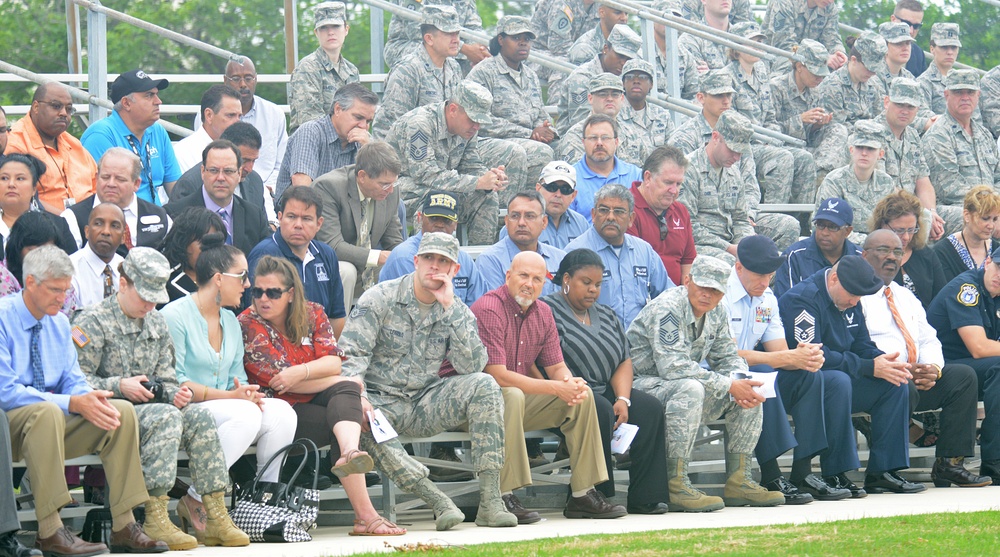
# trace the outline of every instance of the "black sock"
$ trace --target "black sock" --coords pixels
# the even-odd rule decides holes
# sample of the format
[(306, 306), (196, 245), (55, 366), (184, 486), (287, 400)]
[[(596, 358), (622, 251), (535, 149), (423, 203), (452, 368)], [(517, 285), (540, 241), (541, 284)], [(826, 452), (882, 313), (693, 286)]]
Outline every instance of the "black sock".
[(803, 480), (808, 474), (812, 473), (811, 458), (804, 458), (793, 461), (790, 479), (793, 482), (797, 482)]
[(781, 472), (776, 459), (772, 459), (768, 461), (760, 463), (761, 475), (761, 483), (764, 484), (774, 480), (781, 476)]

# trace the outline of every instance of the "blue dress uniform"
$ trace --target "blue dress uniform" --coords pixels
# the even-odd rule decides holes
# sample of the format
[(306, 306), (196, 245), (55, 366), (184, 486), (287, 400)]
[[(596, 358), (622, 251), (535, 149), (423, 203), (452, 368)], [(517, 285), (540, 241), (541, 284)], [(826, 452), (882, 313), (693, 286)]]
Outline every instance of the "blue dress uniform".
[(569, 243), (566, 247), (567, 252), (581, 248), (591, 249), (599, 255), (604, 263), (603, 282), (598, 301), (612, 308), (627, 328), (647, 303), (663, 292), (676, 286), (669, 277), (661, 259), (648, 242), (625, 233), (623, 246), (612, 246), (591, 226), (585, 233)]
[[(484, 281), (471, 257), (465, 251), (459, 251), (459, 270), (452, 282), (455, 295), (463, 301), (467, 306), (471, 306), (475, 301), (487, 291)], [(404, 241), (392, 250), (381, 270), (379, 276), (379, 282), (391, 280), (412, 273), (414, 269), (413, 259), (417, 252), (422, 238), (422, 231)]]
[[(520, 253), (520, 248), (507, 236), (485, 250), (477, 260), (477, 267), (483, 278), (486, 292), (493, 290), (505, 284), (506, 271), (510, 268), (513, 257)], [(560, 264), (566, 252), (544, 243), (539, 240), (537, 251), (544, 259), (548, 275), (542, 291), (543, 296), (554, 293), (558, 290), (551, 280), (558, 270)]]
[(953, 279), (935, 296), (928, 310), (927, 317), (929, 323), (937, 332), (946, 362), (968, 365), (974, 369), (978, 378), (981, 397), (984, 403), (985, 414), (980, 433), (981, 456), (984, 462), (1000, 460), (1000, 382), (996, 381), (1000, 368), (1000, 357), (973, 358), (957, 331), (962, 326), (983, 326), (987, 339), (1000, 341), (1000, 297), (991, 297), (984, 283), (985, 269), (964, 271)]
[[(822, 343), (825, 360), (822, 370), (839, 386), (842, 382), (853, 404), (848, 411), (830, 405), (826, 409), (826, 416), (828, 448), (820, 454), (823, 476), (831, 476), (860, 467), (850, 416), (850, 411), (867, 412), (872, 416), (873, 441), (866, 475), (872, 476), (909, 467), (908, 452), (909, 394), (907, 385), (895, 386), (888, 382), (874, 377), (874, 359), (884, 353), (871, 341), (860, 304), (840, 312), (828, 293), (826, 282), (829, 270), (823, 270), (794, 286), (780, 298), (780, 314), (785, 327), (786, 339), (790, 348), (796, 347), (799, 342)], [(832, 400), (827, 396), (826, 401), (828, 405)]]

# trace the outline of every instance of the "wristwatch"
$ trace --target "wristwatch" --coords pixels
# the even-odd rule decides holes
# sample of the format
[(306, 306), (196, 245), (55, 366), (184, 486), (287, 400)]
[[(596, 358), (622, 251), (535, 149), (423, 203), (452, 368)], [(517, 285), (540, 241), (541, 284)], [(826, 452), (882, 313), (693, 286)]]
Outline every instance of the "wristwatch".
[(622, 396), (618, 396), (616, 400), (620, 400), (625, 402), (626, 405), (629, 409), (631, 406), (631, 401), (628, 397)]

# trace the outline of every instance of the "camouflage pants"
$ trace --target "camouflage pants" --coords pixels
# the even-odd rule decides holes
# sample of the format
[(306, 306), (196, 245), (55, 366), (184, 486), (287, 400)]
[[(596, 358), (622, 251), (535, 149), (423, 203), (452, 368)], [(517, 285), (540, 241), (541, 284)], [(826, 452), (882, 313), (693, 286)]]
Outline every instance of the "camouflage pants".
[(691, 456), (701, 423), (725, 416), (728, 436), (727, 452), (735, 454), (751, 454), (756, 446), (762, 427), (763, 414), (761, 405), (746, 410), (730, 400), (727, 393), (721, 398), (707, 395), (701, 382), (691, 379), (666, 380), (658, 377), (644, 376), (635, 378), (633, 386), (655, 397), (664, 405), (666, 447), (667, 457), (687, 459)]
[[(529, 162), (525, 147), (513, 140), (479, 137), (478, 142), (479, 153), (484, 165), (488, 168), (504, 165), (508, 180), (507, 190), (522, 191), (529, 182), (528, 167)], [(530, 187), (534, 187), (537, 176), (530, 179)], [(504, 191), (499, 194), (504, 196)], [(537, 173), (540, 174), (540, 166)]]
[[(468, 193), (451, 192), (458, 198), (459, 208), (459, 223), (466, 227), (468, 244), (473, 245), (490, 245), (496, 242), (499, 219), (499, 211), (498, 196), (496, 192), (488, 192), (481, 189)], [(406, 207), (407, 224), (413, 227), (415, 233), (419, 228), (415, 222), (414, 217), (429, 190), (426, 186), (415, 184), (411, 177), (400, 177), (396, 184), (401, 192), (401, 198)]]
[(817, 171), (823, 175), (834, 169), (848, 165), (850, 161), (849, 151), (847, 147), (849, 133), (847, 125), (836, 123), (831, 123), (815, 129), (807, 137), (807, 149), (813, 154)]
[(180, 448), (188, 453), (195, 490), (201, 495), (225, 490), (228, 484), (228, 473), (213, 416), (207, 409), (196, 404), (191, 404), (181, 410), (170, 404), (148, 403), (134, 406), (139, 424), (139, 435), (140, 457), (147, 490), (153, 495), (162, 495), (174, 485), (177, 468), (177, 453)]
[(696, 253), (699, 255), (704, 255), (713, 257), (721, 260), (730, 265), (734, 265), (736, 261), (736, 257), (724, 250), (714, 246), (704, 245), (696, 245)]
[[(369, 391), (369, 399), (373, 405), (381, 410), (400, 435), (424, 437), (456, 429), (468, 429), (471, 439), (472, 464), (477, 471), (502, 469), (504, 462), (504, 406), (500, 387), (492, 377), (484, 373), (445, 377), (418, 395), (411, 398), (388, 397)], [(370, 432), (361, 435), (361, 445), (373, 458), (378, 468), (405, 492), (412, 492), (419, 481), (428, 475), (427, 468), (408, 455), (397, 438), (377, 444)]]
[(795, 166), (794, 156), (786, 150), (772, 145), (759, 143), (752, 145), (753, 154), (756, 165), (756, 175), (762, 191), (762, 199), (764, 203), (787, 203), (791, 196)]
[(534, 191), (537, 182), (545, 165), (552, 161), (554, 156), (553, 149), (550, 145), (529, 139), (521, 138), (510, 138), (505, 140), (521, 147), (525, 151), (526, 162), (525, 178), (520, 186), (515, 187), (513, 179), (506, 189), (498, 193), (500, 207), (506, 207), (510, 199), (518, 192), (529, 190)]
[(800, 232), (800, 223), (796, 218), (789, 215), (777, 213), (761, 213), (757, 218), (755, 222), (755, 230), (757, 234), (766, 236), (772, 239), (775, 243), (779, 251), (783, 251), (794, 243), (799, 240)]
[(963, 207), (959, 206), (938, 205), (936, 209), (938, 214), (944, 221), (944, 236), (947, 236), (964, 228)]

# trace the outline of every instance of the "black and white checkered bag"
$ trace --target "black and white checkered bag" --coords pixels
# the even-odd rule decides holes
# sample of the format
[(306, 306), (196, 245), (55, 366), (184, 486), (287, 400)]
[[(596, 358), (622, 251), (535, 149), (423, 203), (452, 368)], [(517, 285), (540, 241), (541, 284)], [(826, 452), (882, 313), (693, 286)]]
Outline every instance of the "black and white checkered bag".
[[(246, 533), (252, 542), (294, 542), (311, 541), (310, 529), (315, 528), (319, 509), (319, 492), (316, 488), (319, 463), (319, 454), (316, 446), (310, 439), (301, 438), (283, 448), (270, 458), (261, 470), (266, 470), (275, 458), (282, 457), (283, 463), (291, 450), (300, 449), (306, 454), (294, 474), (287, 483), (261, 481), (259, 474), (252, 484), (238, 488), (234, 498), (234, 508), (229, 512), (235, 525)], [(296, 480), (308, 464), (312, 458), (312, 488), (296, 487)]]

